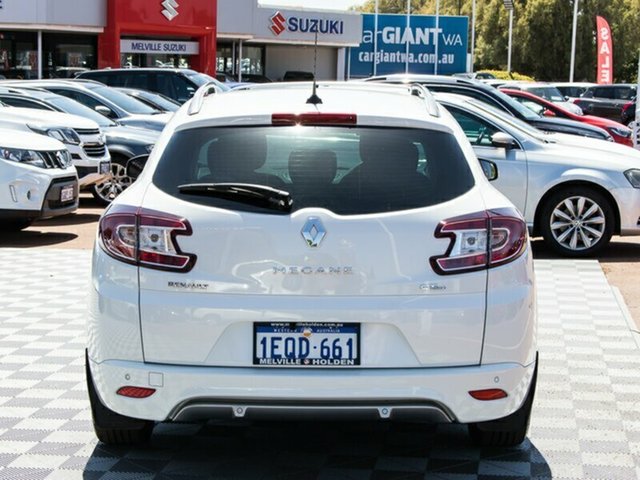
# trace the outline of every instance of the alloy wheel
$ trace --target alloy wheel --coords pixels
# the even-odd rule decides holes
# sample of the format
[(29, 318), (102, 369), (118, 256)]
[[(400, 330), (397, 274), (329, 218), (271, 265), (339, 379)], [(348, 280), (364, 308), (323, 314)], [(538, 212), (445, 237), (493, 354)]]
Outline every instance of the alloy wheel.
[(605, 234), (606, 222), (605, 214), (601, 206), (588, 197), (582, 196), (573, 196), (565, 199), (554, 208), (550, 218), (550, 228), (555, 241), (563, 247), (570, 250), (577, 251), (589, 249), (598, 243)]
[(126, 167), (118, 163), (112, 162), (111, 167), (111, 177), (104, 181), (95, 185), (95, 192), (106, 202), (110, 202), (116, 198), (121, 193), (133, 183), (132, 178), (126, 175)]

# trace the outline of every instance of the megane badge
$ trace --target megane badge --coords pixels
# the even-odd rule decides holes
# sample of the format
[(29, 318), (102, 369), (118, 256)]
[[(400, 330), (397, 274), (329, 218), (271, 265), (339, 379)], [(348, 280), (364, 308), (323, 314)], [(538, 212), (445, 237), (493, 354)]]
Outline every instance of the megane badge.
[(301, 232), (304, 239), (309, 247), (318, 247), (327, 233), (322, 223), (319, 218), (315, 217), (310, 217), (305, 224)]

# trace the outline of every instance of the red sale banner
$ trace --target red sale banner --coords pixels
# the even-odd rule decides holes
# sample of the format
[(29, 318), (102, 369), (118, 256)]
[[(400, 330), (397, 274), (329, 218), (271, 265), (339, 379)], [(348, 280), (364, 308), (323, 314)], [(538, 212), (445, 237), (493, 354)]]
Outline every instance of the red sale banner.
[(610, 27), (607, 21), (602, 16), (597, 16), (597, 49), (598, 53), (597, 62), (597, 84), (611, 84), (613, 79), (613, 47)]

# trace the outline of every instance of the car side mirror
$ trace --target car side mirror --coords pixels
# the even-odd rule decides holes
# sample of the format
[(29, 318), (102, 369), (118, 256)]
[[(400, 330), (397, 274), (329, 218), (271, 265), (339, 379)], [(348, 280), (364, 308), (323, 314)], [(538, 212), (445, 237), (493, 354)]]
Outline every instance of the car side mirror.
[(546, 117), (555, 117), (556, 115), (553, 111), (549, 109), (545, 109), (543, 112), (543, 115)]
[(126, 175), (134, 180), (141, 174), (149, 158), (149, 155), (142, 155), (131, 158), (127, 163), (126, 170)]
[(485, 159), (480, 159), (480, 164), (485, 175), (489, 181), (495, 181), (498, 177), (498, 169), (497, 165), (493, 162)]
[(105, 106), (101, 105), (97, 105), (96, 107), (95, 105), (95, 111), (109, 118), (111, 118), (113, 114), (112, 110)]
[(507, 150), (517, 147), (517, 142), (511, 135), (501, 132), (497, 132), (492, 136), (491, 140), (494, 147), (500, 148), (504, 148)]

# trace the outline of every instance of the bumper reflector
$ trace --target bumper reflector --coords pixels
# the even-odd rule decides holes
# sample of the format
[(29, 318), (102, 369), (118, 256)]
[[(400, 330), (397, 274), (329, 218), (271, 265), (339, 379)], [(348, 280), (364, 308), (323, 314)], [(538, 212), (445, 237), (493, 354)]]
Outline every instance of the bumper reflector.
[(146, 398), (154, 394), (156, 390), (151, 388), (147, 388), (130, 386), (125, 386), (118, 389), (117, 394), (123, 396), (131, 398)]
[(469, 391), (469, 393), (474, 399), (484, 401), (498, 400), (499, 399), (505, 398), (509, 395), (503, 390), (499, 389), (486, 389), (484, 390)]

